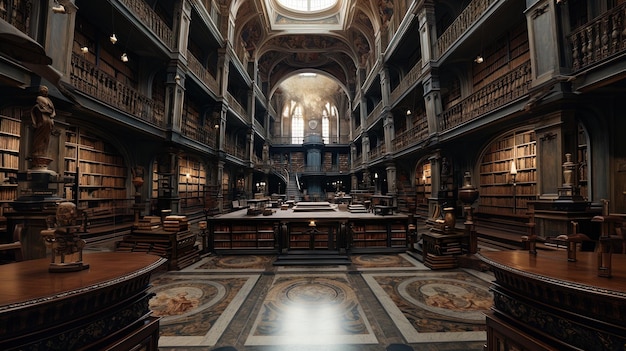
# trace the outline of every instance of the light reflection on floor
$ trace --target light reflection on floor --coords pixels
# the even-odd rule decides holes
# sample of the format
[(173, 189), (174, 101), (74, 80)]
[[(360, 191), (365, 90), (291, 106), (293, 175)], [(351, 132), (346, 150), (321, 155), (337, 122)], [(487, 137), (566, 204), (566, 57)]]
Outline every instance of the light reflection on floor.
[[(209, 350), (221, 346), (234, 346), (240, 351), (310, 351), (324, 350), (359, 351), (385, 350), (385, 345), (408, 343), (420, 350), (481, 350), (485, 340), (484, 322), (474, 317), (487, 307), (491, 275), (473, 271), (454, 270), (434, 272), (405, 254), (391, 256), (375, 255), (353, 256), (353, 266), (323, 267), (273, 267), (269, 257), (208, 257), (180, 272), (170, 272), (155, 276), (153, 280), (153, 291), (158, 295), (153, 300), (154, 310), (164, 314), (159, 349), (165, 351)], [(193, 306), (178, 315), (167, 316), (168, 306), (173, 310), (181, 310), (181, 298), (194, 300)], [(440, 291), (442, 296), (432, 296)]]

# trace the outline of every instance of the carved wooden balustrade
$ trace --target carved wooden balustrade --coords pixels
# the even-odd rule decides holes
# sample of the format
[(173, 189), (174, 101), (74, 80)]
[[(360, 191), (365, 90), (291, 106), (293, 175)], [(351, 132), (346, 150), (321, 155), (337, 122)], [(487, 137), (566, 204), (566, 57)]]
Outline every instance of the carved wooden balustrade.
[(250, 119), (247, 113), (247, 112), (231, 94), (227, 92), (225, 96), (229, 106), (236, 114), (245, 121), (250, 121)]
[(241, 145), (241, 148), (238, 144), (227, 137), (224, 143), (224, 151), (231, 155), (236, 157), (242, 160), (248, 160), (249, 158), (247, 154), (246, 153), (246, 147)]
[(165, 115), (164, 102), (154, 100), (141, 94), (133, 88), (126, 85), (119, 81), (114, 77), (102, 71), (75, 52), (72, 56), (72, 60), (70, 76), (71, 82), (78, 90), (96, 99), (130, 114), (148, 123), (161, 127), (165, 127)]
[(425, 111), (424, 113), (416, 117), (415, 126), (407, 130), (397, 134), (393, 140), (394, 152), (400, 151), (410, 146), (415, 145), (419, 143), (427, 138), (429, 134), (427, 117)]
[(527, 61), (500, 78), (485, 86), (442, 113), (439, 119), (439, 133), (448, 130), (493, 111), (523, 96), (528, 93), (532, 79), (530, 61)]
[(386, 148), (385, 144), (380, 144), (378, 145), (369, 151), (369, 160), (373, 160), (382, 156), (386, 153)]
[(198, 60), (189, 50), (187, 53), (188, 67), (193, 74), (211, 90), (215, 95), (219, 94), (219, 87), (217, 82), (215, 78), (211, 74)]
[(572, 47), (573, 70), (577, 72), (612, 56), (626, 51), (626, 3), (623, 3), (608, 11), (587, 24), (571, 33), (570, 40)]
[(25, 34), (31, 36), (29, 35), (30, 29), (30, 25), (33, 21), (32, 16), (32, 3), (29, 1), (10, 1), (0, 0), (0, 18), (4, 20)]
[(381, 100), (374, 108), (371, 113), (369, 113), (366, 119), (366, 126), (368, 127), (375, 123), (377, 121), (381, 114), (383, 108), (383, 104)]
[(490, 7), (490, 5), (496, 2), (496, 0), (474, 0), (469, 4), (448, 28), (444, 32), (437, 40), (438, 56), (442, 56), (459, 37), (464, 34), (469, 27)]
[(167, 25), (149, 5), (143, 0), (120, 0), (120, 3), (124, 4), (140, 21), (150, 28), (153, 33), (158, 36), (169, 49), (174, 48), (174, 39), (172, 31)]
[(182, 134), (188, 137), (193, 140), (197, 141), (206, 145), (210, 147), (217, 148), (217, 136), (218, 130), (214, 129), (210, 126), (198, 126), (194, 127), (194, 126), (183, 121)]
[(420, 60), (413, 66), (406, 76), (402, 78), (399, 84), (390, 94), (389, 100), (392, 105), (399, 100), (402, 96), (408, 89), (412, 88), (414, 84), (418, 81), (421, 76), (422, 70), (422, 61)]
[(353, 162), (353, 167), (355, 167), (355, 168), (361, 165), (362, 165), (363, 162), (362, 155), (359, 155), (354, 158), (352, 164)]

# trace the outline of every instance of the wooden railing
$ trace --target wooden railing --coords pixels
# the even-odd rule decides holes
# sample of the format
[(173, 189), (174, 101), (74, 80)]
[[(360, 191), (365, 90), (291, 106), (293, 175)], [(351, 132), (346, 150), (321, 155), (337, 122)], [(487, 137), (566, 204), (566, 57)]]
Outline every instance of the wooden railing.
[(70, 77), (72, 85), (82, 92), (93, 97), (98, 100), (125, 112), (146, 122), (161, 127), (165, 127), (165, 111), (163, 102), (154, 100), (141, 94), (137, 91), (119, 81), (114, 77), (102, 71), (79, 55), (74, 53), (72, 57)]
[(201, 81), (215, 94), (219, 94), (219, 88), (218, 84), (216, 80), (210, 73), (198, 60), (189, 50), (187, 53), (188, 63), (188, 67), (195, 76)]
[(511, 71), (507, 74), (482, 88), (442, 113), (439, 119), (439, 131), (442, 132), (451, 129), (485, 114), (493, 111), (523, 96), (528, 93), (532, 79), (530, 61), (527, 61)]
[(412, 128), (397, 134), (393, 140), (394, 152), (400, 151), (410, 146), (415, 145), (426, 139), (429, 135), (428, 124), (426, 113), (421, 114), (423, 115), (417, 116), (415, 125)]
[(374, 108), (371, 113), (369, 113), (366, 119), (366, 126), (368, 127), (375, 123), (375, 121), (377, 121), (381, 114), (383, 107), (383, 103), (381, 100)]
[(198, 127), (194, 128), (183, 121), (182, 134), (188, 137), (193, 140), (197, 141), (206, 145), (213, 148), (217, 148), (217, 134), (219, 131), (212, 129), (208, 129), (211, 127), (204, 127), (206, 128)]
[(496, 2), (498, 0), (473, 0), (444, 32), (437, 40), (438, 55), (442, 56), (459, 37), (464, 34), (469, 27), (488, 9), (490, 5)]
[(380, 144), (378, 145), (369, 151), (369, 160), (373, 160), (382, 156), (386, 153), (386, 148), (385, 144)]
[(626, 2), (610, 10), (570, 34), (570, 40), (572, 47), (573, 70), (577, 71), (581, 70), (619, 53), (626, 51)]
[(137, 18), (148, 27), (150, 28), (152, 32), (160, 38), (169, 49), (174, 48), (174, 39), (172, 31), (162, 19), (158, 15), (144, 0), (120, 0), (130, 11), (134, 13)]
[(249, 158), (246, 153), (246, 147), (239, 147), (236, 143), (231, 141), (227, 139), (224, 143), (224, 151), (225, 151), (229, 154), (238, 158), (245, 161)]
[(250, 118), (247, 113), (247, 112), (231, 94), (227, 92), (225, 96), (230, 108), (242, 118), (246, 121), (250, 121)]
[(389, 100), (392, 105), (402, 96), (404, 92), (405, 92), (413, 86), (416, 81), (418, 81), (421, 76), (422, 70), (422, 61), (420, 60), (413, 66), (406, 76), (402, 78), (398, 86), (391, 92)]

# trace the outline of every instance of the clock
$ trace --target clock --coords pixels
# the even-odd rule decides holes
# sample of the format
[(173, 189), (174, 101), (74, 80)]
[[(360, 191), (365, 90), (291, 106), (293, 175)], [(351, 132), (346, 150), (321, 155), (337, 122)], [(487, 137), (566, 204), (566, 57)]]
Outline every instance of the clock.
[(308, 124), (309, 124), (309, 128), (313, 130), (317, 128), (318, 124), (318, 121), (316, 120), (310, 120)]

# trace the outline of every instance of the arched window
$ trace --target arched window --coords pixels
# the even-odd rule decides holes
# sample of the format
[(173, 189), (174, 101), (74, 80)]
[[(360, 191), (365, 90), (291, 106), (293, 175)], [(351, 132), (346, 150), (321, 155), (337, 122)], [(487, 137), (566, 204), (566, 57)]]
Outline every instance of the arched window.
[(328, 115), (325, 109), (322, 114), (322, 134), (323, 142), (326, 144), (330, 143), (330, 124)]
[(304, 120), (302, 110), (302, 106), (299, 105), (295, 107), (292, 116), (292, 144), (302, 144), (304, 137)]

